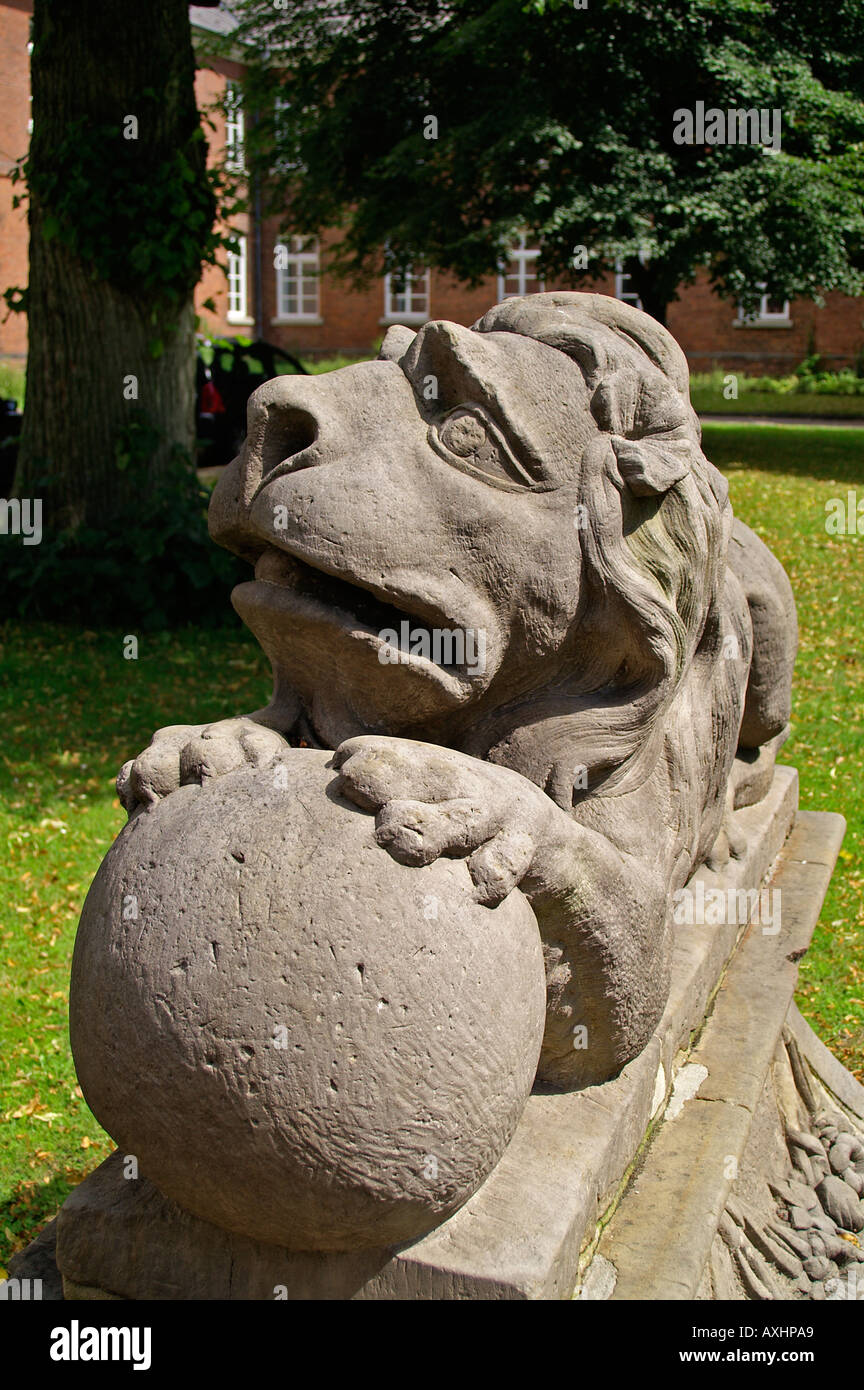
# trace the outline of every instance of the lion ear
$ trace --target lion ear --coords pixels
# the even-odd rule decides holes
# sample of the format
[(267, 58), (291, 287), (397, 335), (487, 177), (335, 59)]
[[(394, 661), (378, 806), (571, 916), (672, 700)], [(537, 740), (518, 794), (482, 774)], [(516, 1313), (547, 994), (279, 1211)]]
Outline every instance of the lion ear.
[(621, 475), (632, 492), (638, 496), (660, 495), (667, 492), (691, 470), (693, 444), (689, 439), (647, 438), (635, 440), (613, 436), (611, 441)]
[(416, 331), (401, 325), (393, 325), (387, 331), (382, 341), (377, 360), (389, 360), (398, 362), (411, 346), (417, 336)]
[(687, 409), (677, 390), (657, 373), (644, 373), (620, 367), (600, 382), (592, 397), (591, 410), (600, 428), (609, 433), (621, 475), (635, 496), (662, 495), (688, 473), (692, 462), (692, 440), (688, 437), (669, 437), (674, 432), (679, 432), (687, 425)]

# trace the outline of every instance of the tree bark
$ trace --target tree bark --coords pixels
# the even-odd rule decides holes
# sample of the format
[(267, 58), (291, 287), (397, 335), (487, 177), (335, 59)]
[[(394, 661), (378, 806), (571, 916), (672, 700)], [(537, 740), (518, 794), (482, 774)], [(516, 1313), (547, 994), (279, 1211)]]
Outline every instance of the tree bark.
[(639, 295), (643, 310), (664, 326), (666, 326), (669, 299), (663, 288), (655, 286), (647, 276), (640, 282), (633, 276)]
[[(110, 142), (111, 158), (135, 160), (135, 177), (145, 197), (163, 162), (188, 148), (196, 179), (205, 179), (206, 145), (193, 137), (200, 127), (194, 92), (194, 62), (187, 6), (183, 0), (76, 0), (70, 4), (34, 0), (32, 65), (33, 121), (29, 171), (30, 275), (28, 294), (29, 344), (26, 403), (16, 490), (23, 496), (42, 496), (45, 531), (103, 523), (130, 499), (130, 478), (117, 463), (126, 431), (136, 418), (157, 432), (146, 460), (153, 479), (166, 469), (177, 445), (191, 454), (194, 444), (194, 286), (200, 272), (200, 256), (184, 277), (170, 264), (165, 275), (174, 277), (175, 294), (167, 299), (149, 279), (149, 289), (137, 288), (134, 273), (109, 273), (59, 225), (50, 199), (39, 194), (72, 124), (84, 120), (86, 130), (116, 129), (119, 143)], [(95, 229), (109, 241), (109, 256), (121, 251), (110, 238), (129, 238), (129, 207), (113, 209), (109, 201), (104, 222)], [(123, 139), (124, 123), (131, 114), (139, 120), (137, 139)]]
[(656, 319), (662, 325), (666, 326), (669, 305), (675, 297), (677, 281), (666, 267), (660, 268), (650, 262), (643, 263), (636, 256), (625, 261), (625, 269), (639, 296), (643, 310)]

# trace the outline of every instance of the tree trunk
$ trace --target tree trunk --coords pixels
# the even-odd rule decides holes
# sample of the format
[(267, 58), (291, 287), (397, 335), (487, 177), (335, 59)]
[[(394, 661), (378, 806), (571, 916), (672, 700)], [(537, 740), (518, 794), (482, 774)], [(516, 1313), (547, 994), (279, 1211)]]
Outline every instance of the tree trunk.
[(665, 327), (669, 301), (663, 288), (655, 286), (647, 276), (642, 283), (636, 283), (643, 310)]
[[(180, 0), (78, 0), (69, 5), (35, 0), (32, 55), (33, 131), (28, 172), (30, 237), (29, 346), (26, 399), (17, 486), (20, 495), (43, 497), (44, 528), (49, 532), (84, 523), (101, 525), (129, 499), (130, 482), (117, 457), (128, 451), (127, 433), (137, 422), (152, 477), (165, 470), (177, 445), (191, 454), (194, 444), (194, 316), (192, 297), (201, 267), (193, 230), (183, 244), (188, 265), (169, 260), (160, 238), (152, 237), (143, 254), (139, 238), (146, 223), (146, 201), (165, 197), (160, 171), (187, 151), (193, 188), (187, 205), (178, 197), (177, 218), (182, 220), (184, 207), (213, 207), (204, 169), (206, 154), (194, 94), (194, 64), (187, 5)], [(78, 197), (75, 183), (62, 185), (75, 156), (63, 168), (62, 151), (75, 122), (83, 122), (82, 143), (93, 140), (86, 168), (98, 174)], [(131, 198), (114, 196), (113, 173), (133, 180)], [(124, 137), (130, 115), (137, 119), (137, 139)], [(163, 286), (152, 272), (166, 260)], [(143, 204), (135, 209), (136, 187)], [(166, 218), (166, 232), (177, 227)]]
[(669, 303), (675, 298), (676, 282), (665, 267), (661, 269), (649, 262), (644, 263), (634, 256), (625, 263), (625, 268), (639, 296), (643, 310), (665, 327)]

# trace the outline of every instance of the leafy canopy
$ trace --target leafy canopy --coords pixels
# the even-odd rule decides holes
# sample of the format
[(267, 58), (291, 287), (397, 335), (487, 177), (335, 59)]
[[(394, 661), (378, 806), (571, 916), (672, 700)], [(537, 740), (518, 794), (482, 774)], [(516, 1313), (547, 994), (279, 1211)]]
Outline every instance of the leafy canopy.
[[(658, 314), (702, 265), (717, 289), (752, 306), (762, 289), (778, 297), (815, 296), (828, 288), (861, 294), (864, 281), (864, 0), (662, 0), (588, 0), (584, 10), (567, 0), (376, 0), (294, 0), (284, 9), (269, 0), (238, 0), (239, 32), (248, 55), (247, 160), (288, 234), (314, 235), (327, 226), (342, 231), (329, 268), (361, 286), (384, 267), (426, 261), (473, 285), (495, 271), (517, 234), (526, 227), (543, 242), (542, 271), (579, 282), (624, 260), (648, 309)], [(705, 108), (781, 110), (782, 144), (777, 152), (759, 145), (675, 143), (676, 110)], [(589, 264), (573, 268), (574, 249), (585, 246)], [(437, 120), (437, 138), (427, 138), (430, 115)]]

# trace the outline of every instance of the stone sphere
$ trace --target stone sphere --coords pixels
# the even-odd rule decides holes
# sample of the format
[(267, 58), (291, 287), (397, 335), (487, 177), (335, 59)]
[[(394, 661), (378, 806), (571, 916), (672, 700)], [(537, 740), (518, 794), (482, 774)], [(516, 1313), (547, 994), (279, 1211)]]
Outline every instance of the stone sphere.
[(518, 890), (492, 910), (476, 903), (466, 862), (444, 858), (424, 867), (402, 866), (374, 841), (374, 818), (340, 795), (329, 752), (291, 749), (275, 767), (241, 769), (201, 785), (184, 786), (128, 823), (105, 858), (87, 896), (75, 944), (70, 1001), (71, 1045), (86, 1102), (124, 1154), (137, 1156), (140, 1173), (188, 1211), (223, 1228), (294, 1250), (332, 1251), (389, 1247), (427, 1233), (466, 1201), (500, 1159), (530, 1094), (546, 1019), (544, 966), (538, 928), (528, 902)]

